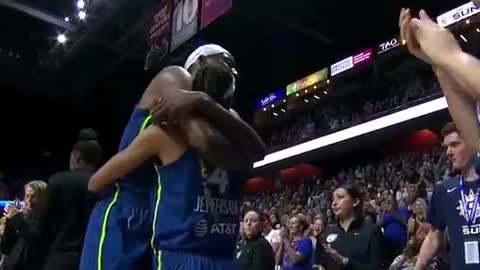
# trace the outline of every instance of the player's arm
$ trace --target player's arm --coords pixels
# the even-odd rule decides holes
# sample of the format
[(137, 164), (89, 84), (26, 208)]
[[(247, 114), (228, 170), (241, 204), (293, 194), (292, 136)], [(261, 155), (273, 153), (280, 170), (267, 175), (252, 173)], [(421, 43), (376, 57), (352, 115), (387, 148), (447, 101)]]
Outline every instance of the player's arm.
[(440, 68), (444, 69), (447, 73), (451, 75), (453, 79), (459, 83), (462, 87), (456, 90), (461, 92), (465, 95), (470, 96), (474, 100), (480, 100), (480, 76), (478, 76), (480, 73), (480, 61), (473, 56), (460, 50), (457, 52), (448, 54), (445, 56), (445, 60), (441, 62)]
[(114, 156), (97, 171), (90, 179), (88, 185), (88, 189), (93, 192), (100, 193), (113, 184), (120, 178), (124, 176), (150, 158), (158, 154), (162, 144), (164, 133), (158, 126), (150, 126), (136, 137), (128, 147)]
[[(149, 86), (146, 92), (151, 92), (158, 91), (159, 96), (168, 97), (169, 102), (188, 102), (175, 107), (181, 107), (190, 112), (199, 112), (206, 117), (207, 121), (200, 120), (202, 124), (195, 123), (195, 119), (189, 119), (187, 122), (180, 118), (187, 119), (192, 113), (179, 112), (179, 123), (184, 133), (188, 135), (189, 144), (201, 152), (204, 156), (209, 157), (213, 160), (223, 160), (228, 164), (244, 167), (245, 164), (250, 164), (264, 157), (266, 147), (260, 138), (252, 128), (238, 117), (219, 105), (202, 92), (196, 92), (178, 91), (181, 89), (191, 90), (191, 76), (183, 69), (179, 67), (170, 67), (165, 69), (156, 76)], [(161, 120), (165, 118), (168, 111), (160, 109), (155, 111), (153, 116), (157, 123)], [(226, 125), (218, 125), (212, 117), (217, 118), (229, 123)], [(237, 164), (238, 160), (237, 157), (232, 157), (231, 153), (238, 153), (244, 162)], [(216, 151), (216, 149), (221, 150), (221, 144), (225, 148), (224, 152)], [(180, 117), (187, 114), (188, 117)]]
[(443, 233), (441, 231), (436, 229), (432, 229), (427, 235), (423, 243), (414, 269), (417, 270), (422, 270), (426, 268), (439, 251), (441, 246)]
[(243, 152), (219, 131), (211, 126), (205, 118), (200, 116), (192, 116), (194, 117), (189, 117), (181, 121), (180, 125), (187, 131), (186, 134), (189, 145), (196, 149), (199, 153), (209, 161), (219, 166), (230, 169), (248, 170), (252, 169), (253, 161)]
[(478, 150), (478, 142), (480, 137), (480, 133), (475, 104), (475, 100), (468, 96), (464, 86), (455, 80), (448, 72), (440, 68), (436, 68), (435, 73), (448, 103), (448, 109), (452, 117), (462, 136), (473, 153)]
[(443, 184), (436, 185), (431, 199), (431, 203), (429, 207), (427, 217), (427, 221), (431, 224), (432, 228), (427, 235), (423, 243), (414, 269), (417, 270), (424, 270), (439, 251), (442, 245), (443, 233), (446, 228), (446, 224), (445, 209), (447, 209), (444, 204), (445, 202), (446, 189)]
[(253, 128), (241, 119), (236, 112), (227, 110), (210, 98), (202, 98), (197, 105), (200, 112), (206, 116), (209, 121), (223, 134), (229, 139), (230, 139), (233, 145), (236, 145), (238, 150), (241, 151), (250, 162), (258, 161), (264, 158), (266, 154), (266, 146), (263, 141)]

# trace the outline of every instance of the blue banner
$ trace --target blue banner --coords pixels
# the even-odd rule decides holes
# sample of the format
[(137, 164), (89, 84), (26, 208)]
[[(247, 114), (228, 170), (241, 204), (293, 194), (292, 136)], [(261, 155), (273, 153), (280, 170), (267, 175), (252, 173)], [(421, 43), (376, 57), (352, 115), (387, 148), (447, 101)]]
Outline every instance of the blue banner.
[(283, 89), (279, 89), (275, 91), (267, 95), (266, 95), (259, 99), (255, 101), (255, 108), (258, 109), (259, 109), (270, 104), (272, 104), (276, 102), (285, 97), (285, 90)]

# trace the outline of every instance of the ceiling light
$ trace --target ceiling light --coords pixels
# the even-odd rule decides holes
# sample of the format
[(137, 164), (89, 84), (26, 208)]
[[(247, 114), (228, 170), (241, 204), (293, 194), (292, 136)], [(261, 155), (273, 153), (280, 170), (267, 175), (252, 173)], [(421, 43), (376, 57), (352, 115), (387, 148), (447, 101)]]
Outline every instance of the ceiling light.
[(467, 43), (468, 41), (461, 33), (460, 37), (463, 41)]
[(286, 99), (284, 99), (283, 102), (286, 103)]
[(466, 22), (466, 24), (470, 24), (470, 19), (467, 19)]
[(266, 111), (268, 109), (264, 108), (263, 107), (263, 111)]
[(270, 106), (273, 108), (276, 106), (273, 104)]
[(275, 112), (273, 112), (274, 117), (275, 116), (277, 116), (279, 115)]
[(300, 96), (299, 95), (299, 93), (296, 93), (296, 97)]
[(85, 2), (82, 0), (78, 0), (77, 2), (77, 6), (79, 9), (83, 9), (85, 6)]
[(314, 98), (318, 100), (319, 98), (320, 100), (320, 97), (316, 95), (314, 95)]
[(480, 29), (478, 28), (476, 28), (476, 31), (480, 33)]
[(309, 100), (308, 99), (304, 99), (304, 102), (309, 103)]
[(326, 90), (322, 92), (325, 94), (329, 94), (328, 93)]
[(80, 12), (79, 10), (78, 16), (81, 20), (85, 20), (86, 16), (86, 12), (82, 10)]
[(330, 80), (327, 80), (327, 84), (331, 83), (330, 82)]
[(62, 44), (66, 42), (67, 41), (67, 37), (63, 34), (61, 34), (57, 36), (57, 41)]
[(286, 110), (282, 108), (281, 110), (284, 114), (286, 111)]
[(312, 88), (317, 89), (317, 86), (316, 85)]
[(68, 17), (66, 17), (64, 18), (65, 22), (69, 22), (70, 20), (70, 18)]

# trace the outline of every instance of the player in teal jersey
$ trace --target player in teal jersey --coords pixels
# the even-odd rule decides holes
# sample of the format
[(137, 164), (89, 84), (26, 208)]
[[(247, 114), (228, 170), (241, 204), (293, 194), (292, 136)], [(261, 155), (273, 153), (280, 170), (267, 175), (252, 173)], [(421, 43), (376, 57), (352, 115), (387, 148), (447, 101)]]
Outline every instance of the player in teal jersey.
[(262, 158), (265, 152), (265, 146), (256, 133), (234, 113), (230, 109), (235, 87), (234, 83), (236, 74), (233, 65), (233, 59), (229, 53), (214, 46), (212, 54), (212, 45), (208, 45), (191, 54), (198, 53), (191, 62), (189, 72), (179, 67), (170, 67), (161, 72), (143, 95), (149, 96), (151, 100), (161, 98), (154, 110), (157, 125), (150, 126), (138, 135), (129, 146), (106, 163), (91, 179), (90, 188), (94, 190), (102, 190), (146, 161), (156, 157), (161, 161), (161, 166), (157, 163), (155, 167), (159, 175), (156, 199), (153, 205), (153, 235), (151, 241), (155, 254), (154, 267), (159, 270), (162, 265), (166, 269), (232, 269), (233, 256), (238, 230), (238, 204), (245, 177), (244, 173), (252, 168), (253, 162)]

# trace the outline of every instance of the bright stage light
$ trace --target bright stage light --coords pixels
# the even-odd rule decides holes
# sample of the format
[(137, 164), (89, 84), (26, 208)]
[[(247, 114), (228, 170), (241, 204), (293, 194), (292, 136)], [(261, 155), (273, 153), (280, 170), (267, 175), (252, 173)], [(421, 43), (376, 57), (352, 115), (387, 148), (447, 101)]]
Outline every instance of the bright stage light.
[(78, 16), (81, 20), (85, 20), (86, 16), (86, 12), (82, 10), (83, 11), (79, 11)]
[(57, 40), (58, 42), (63, 44), (64, 43), (67, 41), (67, 37), (63, 34), (61, 34), (57, 36)]
[(85, 2), (83, 0), (79, 0), (77, 3), (77, 7), (80, 9), (83, 9), (85, 6)]

